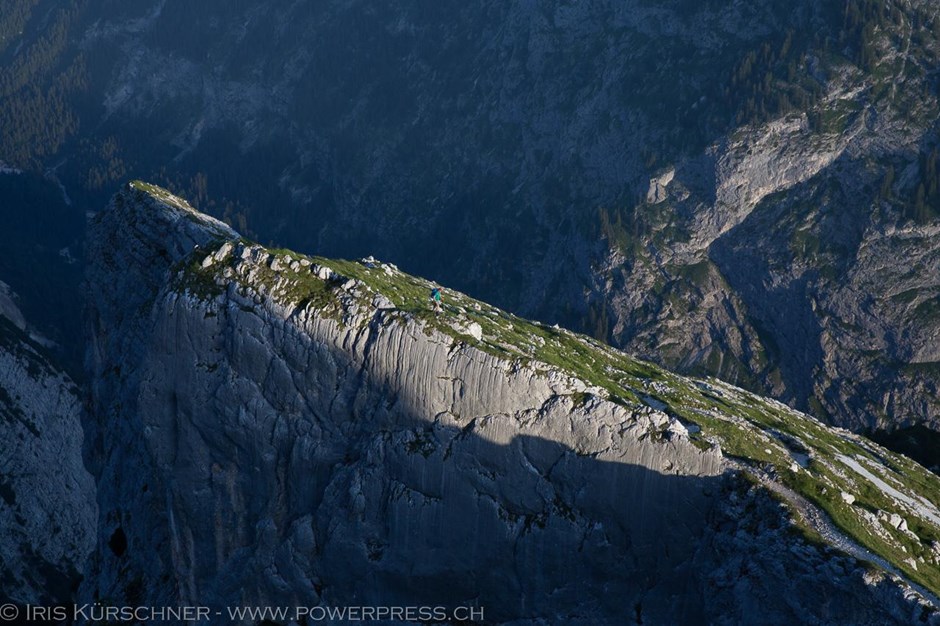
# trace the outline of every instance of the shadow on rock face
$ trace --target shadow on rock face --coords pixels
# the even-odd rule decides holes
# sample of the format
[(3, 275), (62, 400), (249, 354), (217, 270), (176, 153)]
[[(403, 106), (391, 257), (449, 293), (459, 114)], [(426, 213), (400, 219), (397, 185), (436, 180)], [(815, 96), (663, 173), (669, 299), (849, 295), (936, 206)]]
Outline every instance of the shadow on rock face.
[[(565, 445), (532, 436), (518, 435), (507, 445), (494, 445), (483, 434), (470, 434), (472, 427), (460, 432), (432, 427), (425, 432), (432, 443), (424, 454), (409, 449), (402, 437), (374, 438), (368, 459), (340, 471), (329, 489), (326, 502), (311, 519), (325, 542), (321, 548), (323, 563), (345, 564), (324, 572), (326, 602), (458, 604), (473, 603), (487, 607), (487, 617), (497, 621), (554, 616), (624, 619), (645, 596), (650, 596), (662, 621), (696, 620), (701, 603), (690, 561), (702, 532), (708, 508), (708, 489), (717, 489), (718, 478), (671, 476), (636, 465), (603, 461), (579, 455)], [(671, 607), (672, 595), (680, 599)]]
[[(92, 391), (85, 423), (88, 458), (97, 475), (100, 515), (98, 549), (81, 592), (84, 599), (172, 606), (484, 606), (486, 622), (519, 624), (732, 623), (755, 607), (774, 604), (767, 623), (801, 621), (800, 605), (810, 614), (828, 616), (827, 593), (872, 599), (848, 564), (836, 573), (817, 548), (791, 552), (793, 541), (780, 505), (753, 506), (753, 489), (731, 497), (737, 486), (716, 450), (702, 451), (654, 409), (629, 409), (586, 392), (586, 386), (561, 372), (522, 365), (435, 330), (403, 312), (348, 305), (338, 317), (315, 307), (287, 305), (249, 278), (273, 258), (260, 248), (240, 247), (245, 276), (202, 297), (174, 287), (171, 274), (194, 246), (221, 232), (223, 227), (131, 194), (123, 207), (117, 201), (93, 227), (100, 239), (89, 264)], [(787, 602), (757, 601), (771, 593)]]

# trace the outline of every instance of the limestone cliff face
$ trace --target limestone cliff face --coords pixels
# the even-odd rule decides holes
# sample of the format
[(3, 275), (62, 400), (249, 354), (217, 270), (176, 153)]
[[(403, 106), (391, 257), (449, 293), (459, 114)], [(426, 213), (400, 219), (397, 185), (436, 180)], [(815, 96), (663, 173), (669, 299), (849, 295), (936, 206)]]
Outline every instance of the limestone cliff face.
[(68, 602), (81, 577), (86, 557), (93, 551), (96, 522), (95, 488), (92, 478), (83, 466), (79, 390), (66, 374), (56, 369), (46, 358), (40, 345), (25, 333), (25, 320), (7, 291), (0, 292), (0, 582), (0, 603), (11, 602), (47, 605)]
[[(483, 606), (492, 623), (660, 623), (737, 621), (756, 600), (736, 585), (779, 566), (791, 572), (774, 583), (808, 594), (797, 602), (774, 604), (774, 619), (797, 619), (800, 609), (830, 621), (840, 609), (872, 623), (904, 622), (920, 607), (888, 579), (873, 588), (854, 561), (833, 574), (831, 553), (806, 546), (812, 557), (790, 551), (790, 531), (748, 537), (729, 532), (725, 493), (741, 487), (720, 447), (694, 440), (686, 424), (655, 407), (616, 396), (596, 380), (577, 375), (574, 364), (517, 357), (513, 341), (547, 347), (564, 345), (585, 364), (626, 357), (555, 328), (528, 335), (522, 321), (452, 292), (445, 299), (446, 311), (436, 316), (423, 309), (423, 284), (382, 263), (326, 265), (294, 254), (267, 251), (156, 188), (136, 183), (120, 194), (91, 226), (89, 269), (90, 306), (91, 443), (101, 511), (99, 545), (83, 595), (119, 601), (233, 605), (445, 604)], [(854, 600), (830, 609), (811, 590), (820, 586)], [(672, 384), (670, 375), (651, 370), (648, 393)], [(728, 558), (755, 562), (751, 571), (720, 568)], [(755, 550), (774, 555), (776, 565), (748, 555)], [(345, 267), (380, 282), (373, 284), (343, 273)], [(774, 518), (790, 523), (779, 503)]]
[[(807, 116), (796, 115), (740, 130), (710, 147), (708, 153), (675, 165), (665, 186), (653, 179), (657, 194), (638, 211), (648, 223), (645, 234), (618, 246), (599, 264), (595, 287), (609, 307), (611, 341), (626, 350), (683, 371), (705, 372), (762, 392), (842, 426), (861, 432), (922, 422), (938, 423), (938, 405), (926, 399), (937, 396), (939, 318), (936, 314), (938, 259), (936, 220), (915, 221), (897, 212), (898, 198), (914, 195), (921, 166), (897, 155), (917, 155), (924, 137), (912, 131), (918, 121), (870, 102), (856, 112), (848, 106), (861, 98), (850, 73), (832, 72), (827, 111), (840, 114), (841, 133), (812, 131)], [(935, 101), (911, 104), (917, 119), (935, 119)], [(857, 164), (873, 160), (893, 169), (888, 179), (881, 169), (858, 171)]]
[(628, 0), (566, 3), (444, 2), (431, 11), (418, 1), (375, 4), (346, 0), (314, 4), (283, 0), (234, 5), (228, 0), (175, 4), (160, 0), (104, 0), (47, 17), (44, 8), (26, 0), (0, 17), (10, 68), (0, 151), (11, 165), (53, 171), (71, 195), (97, 205), (131, 169), (184, 184), (198, 205), (255, 229), (264, 240), (341, 257), (374, 253), (524, 314), (584, 329), (618, 347), (683, 373), (714, 375), (856, 431), (923, 424), (940, 431), (940, 405), (924, 400), (940, 391), (940, 361), (932, 347), (940, 330), (937, 238), (940, 198), (935, 60), (940, 52), (935, 4), (926, 0), (749, 2)]

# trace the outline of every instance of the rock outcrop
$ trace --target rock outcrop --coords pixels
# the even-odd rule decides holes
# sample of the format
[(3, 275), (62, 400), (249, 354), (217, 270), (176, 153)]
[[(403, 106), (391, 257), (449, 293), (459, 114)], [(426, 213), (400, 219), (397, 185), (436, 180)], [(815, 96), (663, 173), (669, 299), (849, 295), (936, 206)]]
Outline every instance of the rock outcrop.
[[(740, 466), (669, 402), (678, 391), (704, 398), (694, 385), (563, 330), (536, 326), (445, 289), (443, 313), (430, 310), (428, 284), (381, 263), (334, 262), (263, 249), (158, 188), (134, 182), (92, 223), (89, 247), (91, 413), (87, 422), (100, 509), (99, 545), (82, 595), (117, 602), (235, 605), (471, 605), (484, 607), (490, 623), (735, 623), (755, 605), (768, 582), (754, 580), (754, 571), (775, 576), (775, 592), (800, 596), (773, 604), (767, 621), (856, 619), (858, 623), (906, 623), (915, 612), (929, 617), (931, 608), (891, 575), (874, 590), (855, 561), (808, 544), (792, 531), (793, 516), (778, 503), (770, 519), (745, 506), (745, 518), (775, 527), (773, 533), (735, 519), (724, 503), (744, 485)], [(737, 393), (710, 387), (708, 397), (735, 407)], [(767, 463), (787, 451), (767, 438)]]
[(0, 603), (51, 605), (70, 602), (81, 578), (86, 559), (93, 549), (97, 521), (94, 482), (83, 465), (79, 391), (74, 383), (48, 360), (42, 347), (25, 333), (25, 322), (9, 291), (0, 290), (0, 582)]

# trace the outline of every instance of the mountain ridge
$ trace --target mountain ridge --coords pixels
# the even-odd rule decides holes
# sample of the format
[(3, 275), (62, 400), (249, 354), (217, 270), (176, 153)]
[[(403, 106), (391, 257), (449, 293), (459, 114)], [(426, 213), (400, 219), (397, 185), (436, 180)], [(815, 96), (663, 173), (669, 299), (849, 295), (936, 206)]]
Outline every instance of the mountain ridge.
[[(758, 585), (775, 559), (794, 571), (793, 590), (834, 584), (858, 606), (827, 609), (864, 619), (930, 620), (929, 602), (893, 587), (896, 573), (935, 589), (933, 541), (940, 535), (936, 478), (921, 467), (844, 431), (835, 431), (784, 406), (715, 381), (690, 381), (563, 329), (531, 323), (445, 288), (443, 313), (434, 313), (428, 295), (432, 284), (376, 260), (336, 261), (258, 247), (157, 188), (134, 182), (93, 223), (89, 267), (99, 337), (105, 324), (112, 342), (98, 345), (92, 360), (99, 476), (111, 476), (98, 498), (107, 520), (99, 530), (98, 556), (83, 594), (113, 597), (144, 588), (146, 597), (174, 597), (160, 576), (171, 575), (185, 600), (339, 602), (355, 597), (375, 600), (489, 598), (499, 621), (584, 612), (594, 623), (612, 620), (620, 609), (606, 605), (595, 592), (616, 587), (653, 622), (721, 616), (745, 609), (729, 594), (739, 577), (713, 559), (723, 551), (731, 560), (766, 541), (748, 585)], [(450, 568), (484, 567), (500, 578), (522, 565), (476, 543), (477, 558), (439, 537), (468, 532), (461, 519), (476, 519), (524, 561), (535, 546), (597, 540), (636, 566), (618, 574), (604, 565), (596, 586), (583, 587), (560, 573), (561, 554), (550, 548), (530, 577), (473, 585)], [(121, 260), (135, 258), (155, 280), (138, 305), (142, 317), (121, 315), (124, 304), (100, 289), (115, 269), (135, 275)], [(729, 516), (736, 505), (715, 495), (733, 493), (766, 514), (752, 543), (737, 543), (708, 522)], [(801, 508), (758, 487), (765, 480), (801, 494), (803, 508), (832, 519), (847, 541), (834, 552)], [(416, 553), (427, 555), (423, 587), (392, 590)], [(839, 552), (852, 546), (888, 568), (889, 575), (868, 573)], [(370, 592), (336, 570), (337, 559), (378, 582)], [(721, 591), (698, 609), (692, 608), (709, 576)], [(223, 536), (206, 519), (252, 520)], [(119, 531), (127, 540), (126, 552), (109, 554), (107, 541)], [(602, 554), (592, 549), (575, 567), (599, 567)], [(535, 603), (531, 614), (504, 591), (515, 590)], [(844, 575), (827, 581), (820, 573), (836, 561)], [(892, 501), (876, 482), (888, 483), (906, 496)], [(132, 458), (141, 469), (133, 478), (119, 470)], [(667, 588), (668, 569), (686, 592)], [(797, 617), (782, 599), (772, 610)], [(544, 592), (554, 586), (567, 590), (553, 599)], [(795, 544), (805, 563), (786, 556)], [(214, 494), (210, 505), (188, 493)], [(889, 510), (905, 522), (894, 527)], [(457, 567), (454, 557), (476, 564)]]
[[(903, 237), (902, 230), (934, 231), (940, 211), (936, 76), (940, 19), (930, 2), (847, 0), (823, 4), (800, 0), (784, 8), (771, 2), (608, 2), (542, 5), (444, 3), (431, 12), (409, 1), (376, 9), (354, 0), (337, 0), (317, 6), (270, 0), (262, 7), (211, 0), (183, 7), (160, 1), (81, 3), (46, 9), (34, 0), (13, 0), (13, 9), (0, 18), (0, 57), (7, 61), (0, 75), (3, 161), (59, 182), (79, 212), (104, 205), (114, 185), (129, 177), (156, 180), (255, 239), (336, 257), (375, 254), (523, 315), (564, 324), (683, 373), (718, 376), (857, 432), (938, 425), (938, 355), (926, 349), (938, 336), (935, 236)], [(909, 276), (903, 258), (916, 258), (921, 269)]]

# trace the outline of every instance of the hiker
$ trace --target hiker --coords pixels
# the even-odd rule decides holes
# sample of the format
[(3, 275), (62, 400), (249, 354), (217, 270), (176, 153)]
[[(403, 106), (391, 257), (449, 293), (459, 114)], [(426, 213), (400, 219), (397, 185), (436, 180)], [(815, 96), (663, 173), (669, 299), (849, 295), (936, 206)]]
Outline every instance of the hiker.
[(430, 296), (433, 302), (434, 310), (439, 313), (443, 310), (441, 294), (441, 289), (436, 287), (432, 289)]

